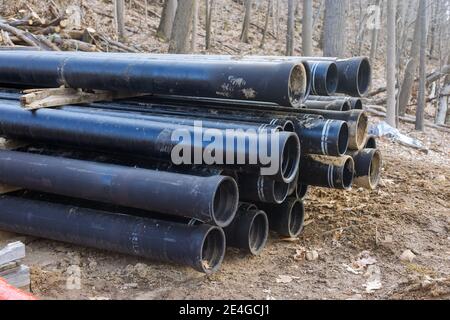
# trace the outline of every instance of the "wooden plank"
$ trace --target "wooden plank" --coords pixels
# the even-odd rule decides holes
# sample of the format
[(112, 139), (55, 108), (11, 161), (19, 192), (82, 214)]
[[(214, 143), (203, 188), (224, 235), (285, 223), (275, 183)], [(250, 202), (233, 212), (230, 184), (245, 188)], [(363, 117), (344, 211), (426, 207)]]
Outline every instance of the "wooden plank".
[(0, 250), (0, 266), (25, 258), (25, 246), (22, 242), (18, 241), (9, 244), (4, 248)]
[(49, 89), (38, 89), (24, 90), (24, 94), (20, 99), (22, 107), (28, 110), (37, 110), (43, 108), (55, 107), (73, 104), (85, 104), (103, 101), (111, 101), (116, 99), (120, 99), (141, 96), (146, 94), (123, 92), (114, 92), (98, 90), (93, 92), (86, 92), (79, 89), (67, 88), (53, 88)]

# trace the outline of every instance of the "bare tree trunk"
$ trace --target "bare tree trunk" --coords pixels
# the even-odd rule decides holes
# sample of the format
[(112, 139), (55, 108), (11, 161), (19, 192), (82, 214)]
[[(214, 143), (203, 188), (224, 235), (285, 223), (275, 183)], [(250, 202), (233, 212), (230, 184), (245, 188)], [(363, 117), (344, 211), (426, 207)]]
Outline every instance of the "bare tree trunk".
[(197, 37), (198, 29), (198, 25), (199, 5), (199, 0), (194, 0), (194, 10), (192, 23), (191, 42), (190, 52), (195, 52), (196, 48)]
[(396, 78), (396, 0), (389, 0), (387, 3), (387, 51), (386, 73), (387, 87), (387, 112), (386, 119), (387, 123), (393, 127), (396, 127), (396, 81), (395, 76)]
[(286, 56), (293, 56), (294, 52), (294, 36), (295, 20), (294, 15), (295, 11), (294, 0), (288, 0), (288, 14), (287, 27), (286, 48)]
[(273, 5), (273, 0), (268, 0), (267, 4), (267, 8), (265, 22), (264, 28), (261, 41), (260, 48), (264, 48), (267, 35), (268, 31), (270, 16), (272, 11)]
[(253, 0), (245, 0), (245, 13), (240, 40), (245, 43), (249, 43), (248, 35), (249, 31), (251, 18), (252, 10)]
[(419, 60), (420, 41), (421, 36), (420, 31), (420, 5), (422, 4), (422, 0), (418, 0), (420, 1), (419, 9), (415, 23), (414, 35), (412, 41), (409, 60), (406, 66), (404, 74), (403, 81), (400, 91), (399, 96), (399, 115), (402, 116), (404, 115), (411, 96), (412, 89)]
[(165, 0), (165, 1), (161, 17), (160, 22), (157, 33), (158, 36), (164, 39), (170, 39), (176, 11), (177, 5), (177, 0)]
[(205, 46), (206, 50), (209, 50), (211, 46), (212, 30), (212, 18), (214, 14), (215, 10), (216, 3), (215, 0), (206, 0), (206, 29)]
[(346, 0), (325, 0), (325, 13), (324, 26), (323, 49), (323, 56), (341, 57), (345, 57), (346, 47), (346, 21), (347, 19), (345, 15), (346, 11)]
[(124, 0), (114, 0), (114, 12), (115, 22), (117, 34), (119, 41), (124, 41), (125, 39), (125, 19), (124, 21), (125, 13), (124, 14), (125, 10)]
[(416, 122), (415, 129), (420, 131), (424, 131), (424, 115), (426, 103), (426, 61), (427, 39), (427, 7), (426, 0), (420, 0), (419, 12), (420, 22), (420, 54), (419, 75), (419, 79), (418, 100), (416, 114)]
[(189, 43), (189, 37), (191, 30), (192, 26), (192, 22), (194, 10), (194, 0), (183, 0), (178, 4), (177, 8), (173, 26), (169, 48), (169, 53), (189, 53), (190, 46)]
[(313, 25), (313, 0), (303, 0), (303, 10), (302, 33), (302, 52), (304, 56), (313, 56), (313, 51), (312, 43), (313, 37), (312, 33)]
[[(374, 62), (378, 45), (378, 41), (379, 27), (377, 24), (378, 21), (373, 21), (371, 39), (370, 59), (370, 61)], [(375, 13), (375, 14), (379, 14), (381, 17), (381, 0), (376, 0), (375, 5), (379, 8), (375, 9), (380, 11), (376, 12)], [(374, 16), (375, 20), (379, 18), (375, 17)]]
[(448, 83), (443, 89), (440, 96), (439, 101), (439, 105), (435, 121), (436, 124), (441, 125), (445, 124), (446, 120), (446, 117), (449, 110), (448, 105), (448, 100), (450, 93), (450, 83)]

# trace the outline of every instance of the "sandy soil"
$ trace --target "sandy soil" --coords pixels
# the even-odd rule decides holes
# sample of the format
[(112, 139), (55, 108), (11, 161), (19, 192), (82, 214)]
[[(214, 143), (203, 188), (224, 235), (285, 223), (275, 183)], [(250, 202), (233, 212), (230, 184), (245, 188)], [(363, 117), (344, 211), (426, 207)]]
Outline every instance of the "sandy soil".
[[(410, 132), (425, 143), (431, 151), (427, 154), (386, 140), (379, 141), (384, 155), (383, 177), (380, 189), (373, 192), (358, 189), (348, 192), (313, 189), (306, 202), (307, 226), (299, 239), (288, 240), (272, 235), (267, 248), (260, 257), (249, 257), (233, 250), (228, 251), (221, 272), (211, 276), (206, 276), (184, 267), (157, 263), (136, 258), (34, 238), (3, 234), (1, 244), (18, 238), (28, 244), (26, 262), (32, 269), (32, 292), (41, 298), (48, 299), (329, 299), (417, 298), (425, 299), (450, 297), (450, 135), (429, 129), (427, 135)], [(406, 250), (411, 250), (416, 256), (412, 262), (403, 262), (398, 257)], [(310, 262), (305, 257), (305, 252), (316, 250), (320, 257)], [(80, 288), (74, 278), (79, 270), (81, 275)], [(404, 132), (412, 130), (411, 126), (401, 125)]]

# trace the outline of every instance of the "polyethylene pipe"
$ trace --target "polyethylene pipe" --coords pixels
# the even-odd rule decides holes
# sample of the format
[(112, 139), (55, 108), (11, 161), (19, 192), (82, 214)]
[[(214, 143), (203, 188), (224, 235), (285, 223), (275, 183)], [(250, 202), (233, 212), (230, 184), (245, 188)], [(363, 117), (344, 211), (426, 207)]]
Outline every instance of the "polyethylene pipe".
[(363, 110), (363, 103), (361, 99), (361, 98), (352, 97), (336, 96), (310, 96), (309, 95), (308, 100), (315, 101), (330, 101), (345, 100), (349, 102), (351, 106), (351, 109), (362, 110)]
[(312, 186), (315, 186), (328, 188), (349, 190), (352, 186), (355, 169), (352, 157), (348, 156), (338, 157), (340, 158), (315, 155), (309, 155), (302, 158), (300, 163), (301, 169), (299, 175), (299, 182)]
[[(237, 184), (231, 177), (217, 176), (204, 177), (128, 167), (78, 160), (13, 151), (0, 150), (0, 182), (7, 184), (33, 190), (135, 208), (179, 216), (190, 217), (209, 223), (224, 227), (230, 224), (233, 219), (237, 209), (239, 198)], [(171, 201), (175, 195), (178, 201)]]
[(304, 103), (307, 109), (320, 110), (343, 111), (348, 111), (352, 109), (350, 102), (344, 99), (340, 99), (342, 100), (328, 101), (320, 101), (308, 100)]
[(376, 149), (364, 149), (354, 153), (352, 155), (355, 165), (355, 173), (353, 185), (360, 187), (370, 190), (376, 189), (379, 183), (381, 174), (382, 160), (381, 152)]
[(289, 198), (281, 204), (277, 205), (273, 204), (261, 204), (260, 206), (266, 213), (268, 217), (269, 221), (269, 228), (280, 235), (286, 237), (294, 238), (299, 236), (303, 229), (304, 219), (304, 207), (303, 202), (295, 198)]
[[(42, 109), (32, 112), (26, 110), (20, 107), (17, 101), (0, 100), (0, 135), (12, 138), (34, 140), (53, 143), (68, 144), (85, 148), (92, 148), (124, 153), (130, 153), (162, 160), (172, 160), (172, 152), (175, 147), (180, 150), (179, 156), (183, 150), (183, 159), (194, 163), (195, 155), (201, 155), (201, 161), (205, 162), (204, 153), (212, 143), (203, 139), (206, 128), (183, 126), (145, 120), (93, 115), (54, 109)], [(297, 172), (300, 154), (300, 145), (298, 137), (295, 133), (287, 132), (279, 132), (272, 138), (273, 133), (269, 133), (262, 139), (258, 133), (238, 132), (221, 132), (222, 143), (217, 143), (215, 150), (217, 157), (211, 161), (229, 165), (227, 156), (234, 155), (234, 159), (244, 159), (244, 164), (239, 167), (255, 171), (262, 167), (269, 167), (273, 161), (268, 164), (264, 164), (259, 156), (261, 148), (272, 151), (271, 155), (275, 161), (280, 164), (272, 177), (288, 183), (294, 179)], [(273, 138), (277, 140), (278, 149), (271, 147)], [(257, 148), (251, 148), (251, 140)], [(257, 159), (256, 163), (252, 163), (249, 159)], [(245, 143), (238, 143), (241, 139)]]
[(192, 226), (185, 224), (132, 216), (73, 206), (12, 196), (2, 195), (0, 199), (0, 229), (12, 232), (106, 250), (148, 258), (154, 260), (177, 263), (191, 267), (198, 271), (206, 273), (212, 273), (218, 270), (223, 260), (225, 249), (225, 237), (221, 228), (203, 224)]
[(266, 176), (245, 174), (241, 174), (243, 175), (239, 175), (238, 181), (239, 189), (239, 193), (241, 200), (251, 202), (274, 203), (278, 204), (283, 202), (288, 195), (289, 189), (289, 183), (277, 181)]
[(228, 246), (240, 249), (252, 255), (259, 255), (262, 251), (267, 243), (269, 228), (269, 224), (267, 216), (265, 212), (260, 210), (249, 210), (240, 208), (237, 213), (235, 218), (231, 224), (224, 229)]
[(78, 55), (62, 53), (54, 54), (48, 54), (44, 52), (0, 51), (0, 83), (29, 85), (36, 87), (58, 87), (62, 85), (67, 87), (116, 91), (124, 91), (157, 94), (188, 95), (239, 100), (264, 101), (297, 108), (304, 99), (307, 89), (306, 73), (303, 64), (292, 62), (225, 61), (201, 60), (174, 60), (134, 59), (123, 58), (109, 59), (104, 55)]
[(337, 67), (335, 63), (331, 61), (315, 62), (317, 61), (308, 61), (309, 66), (311, 70), (311, 91), (310, 95), (328, 96), (332, 95), (336, 92), (338, 84), (338, 72)]

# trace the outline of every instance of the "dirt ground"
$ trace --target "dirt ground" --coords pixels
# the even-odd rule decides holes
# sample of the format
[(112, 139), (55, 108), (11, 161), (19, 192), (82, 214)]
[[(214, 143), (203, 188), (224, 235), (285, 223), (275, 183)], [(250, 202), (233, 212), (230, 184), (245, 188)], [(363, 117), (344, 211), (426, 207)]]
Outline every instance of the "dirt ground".
[[(431, 151), (427, 154), (384, 139), (378, 142), (384, 155), (383, 177), (379, 190), (372, 192), (359, 189), (348, 192), (313, 189), (306, 202), (307, 226), (299, 239), (288, 240), (272, 235), (267, 248), (260, 257), (249, 257), (233, 250), (228, 251), (221, 272), (207, 277), (188, 268), (142, 260), (137, 258), (45, 240), (2, 233), (0, 245), (18, 238), (27, 244), (27, 256), (24, 262), (31, 267), (32, 292), (42, 299), (412, 299), (450, 299), (450, 134), (427, 129), (427, 135), (413, 132), (410, 125), (402, 125), (402, 131), (422, 140)], [(411, 250), (415, 256), (413, 262), (403, 262), (398, 257), (406, 250)], [(318, 260), (308, 261), (304, 254), (312, 249), (319, 253)], [(80, 281), (75, 277), (80, 274)]]

